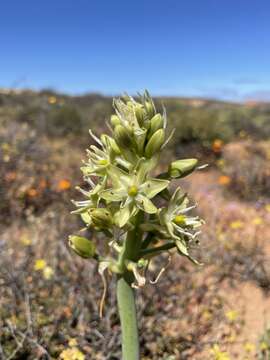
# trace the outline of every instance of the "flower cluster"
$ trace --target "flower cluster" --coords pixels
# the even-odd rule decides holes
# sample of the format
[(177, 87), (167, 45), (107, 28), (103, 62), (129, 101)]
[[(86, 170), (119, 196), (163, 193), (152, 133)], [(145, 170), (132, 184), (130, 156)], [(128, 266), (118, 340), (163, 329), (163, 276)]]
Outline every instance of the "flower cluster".
[(165, 251), (176, 248), (180, 254), (192, 259), (189, 252), (190, 244), (195, 243), (202, 220), (197, 216), (189, 216), (188, 212), (195, 207), (189, 205), (187, 196), (179, 187), (171, 194), (169, 186), (172, 181), (183, 177), (189, 174), (197, 168), (197, 159), (184, 159), (171, 162), (165, 172), (154, 177), (162, 151), (173, 134), (167, 136), (166, 130), (167, 124), (165, 109), (162, 114), (157, 111), (150, 95), (146, 91), (139, 101), (129, 96), (114, 100), (115, 114), (111, 116), (110, 126), (111, 136), (103, 134), (99, 138), (89, 131), (96, 144), (91, 146), (87, 153), (87, 159), (81, 168), (85, 181), (90, 186), (88, 190), (77, 188), (86, 198), (82, 201), (73, 201), (77, 209), (73, 212), (80, 215), (86, 228), (93, 232), (102, 232), (108, 239), (108, 254), (99, 254), (94, 241), (81, 236), (72, 235), (69, 239), (70, 246), (78, 254), (84, 258), (94, 258), (100, 262), (100, 272), (107, 268), (116, 273), (132, 272), (137, 285), (145, 284), (144, 278), (141, 274), (147, 267), (151, 258)]

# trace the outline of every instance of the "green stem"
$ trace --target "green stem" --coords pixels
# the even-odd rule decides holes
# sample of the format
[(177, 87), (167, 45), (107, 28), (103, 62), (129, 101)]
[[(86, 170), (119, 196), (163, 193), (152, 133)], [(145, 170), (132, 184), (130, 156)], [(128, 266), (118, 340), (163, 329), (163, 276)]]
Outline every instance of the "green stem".
[(126, 266), (127, 260), (136, 262), (138, 261), (142, 240), (142, 233), (139, 226), (143, 219), (144, 214), (140, 211), (136, 216), (133, 223), (134, 229), (128, 232), (124, 243), (122, 252), (119, 256), (118, 266), (122, 274), (118, 276), (117, 285), (117, 300), (122, 332), (122, 360), (139, 360), (139, 340), (135, 299), (134, 289), (130, 286), (134, 280), (133, 273), (127, 270)]
[(127, 260), (136, 262), (138, 260), (142, 239), (142, 233), (139, 226), (143, 219), (143, 213), (139, 212), (134, 220), (134, 229), (128, 232), (125, 241), (123, 245), (123, 249), (119, 257), (118, 265), (120, 270), (123, 273), (118, 277), (117, 284), (117, 299), (121, 325), (122, 335), (122, 360), (139, 360), (139, 340), (137, 320), (134, 290), (131, 285), (134, 280), (133, 273), (127, 270), (126, 265)]
[(122, 360), (139, 360), (139, 339), (137, 321), (136, 314), (135, 297), (134, 290), (131, 286), (129, 282), (123, 277), (119, 277), (117, 284), (117, 293), (118, 309), (120, 317), (122, 333)]

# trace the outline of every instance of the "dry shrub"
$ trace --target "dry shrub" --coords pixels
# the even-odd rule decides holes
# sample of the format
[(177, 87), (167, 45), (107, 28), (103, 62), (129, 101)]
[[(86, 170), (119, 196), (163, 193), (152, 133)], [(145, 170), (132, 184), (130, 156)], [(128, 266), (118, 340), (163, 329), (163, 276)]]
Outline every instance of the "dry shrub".
[(244, 141), (242, 142), (232, 143), (225, 146), (223, 151), (224, 163), (224, 170), (226, 174), (230, 179), (230, 188), (241, 197), (248, 200), (263, 196), (268, 198), (270, 194), (270, 142), (265, 141), (257, 142)]

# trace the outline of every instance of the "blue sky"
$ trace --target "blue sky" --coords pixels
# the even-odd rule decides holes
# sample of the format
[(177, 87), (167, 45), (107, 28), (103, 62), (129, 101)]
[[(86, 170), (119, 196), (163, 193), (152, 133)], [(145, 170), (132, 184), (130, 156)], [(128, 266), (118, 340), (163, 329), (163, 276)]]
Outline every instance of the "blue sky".
[(270, 2), (258, 0), (161, 0), (112, 1), (96, 0), (47, 0), (42, 1), (24, 0), (1, 1), (0, 9), (0, 87), (52, 88), (70, 93), (99, 92), (106, 94), (117, 94), (126, 91), (132, 93), (148, 88), (153, 95), (166, 95), (203, 96), (237, 100), (249, 98), (270, 99)]

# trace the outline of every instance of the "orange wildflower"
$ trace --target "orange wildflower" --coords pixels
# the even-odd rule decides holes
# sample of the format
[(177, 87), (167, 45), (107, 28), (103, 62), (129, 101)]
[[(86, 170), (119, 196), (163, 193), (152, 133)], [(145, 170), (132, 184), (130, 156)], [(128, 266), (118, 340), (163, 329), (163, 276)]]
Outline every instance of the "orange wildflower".
[(212, 144), (212, 149), (214, 153), (220, 153), (222, 149), (223, 145), (223, 141), (220, 139), (215, 139)]
[(229, 176), (225, 175), (221, 175), (218, 180), (218, 182), (220, 185), (224, 185), (225, 186), (230, 184), (231, 182), (231, 178)]
[(70, 181), (66, 180), (67, 179), (63, 179), (59, 181), (58, 184), (57, 189), (60, 191), (64, 191), (70, 189), (71, 185)]
[(38, 195), (38, 191), (36, 189), (32, 188), (31, 188), (27, 190), (27, 195), (30, 197), (36, 197)]

